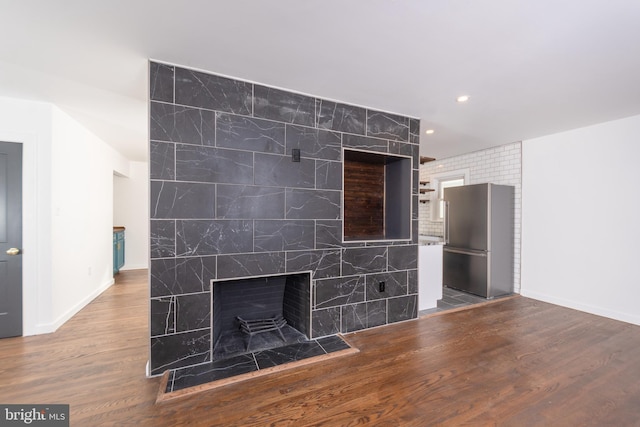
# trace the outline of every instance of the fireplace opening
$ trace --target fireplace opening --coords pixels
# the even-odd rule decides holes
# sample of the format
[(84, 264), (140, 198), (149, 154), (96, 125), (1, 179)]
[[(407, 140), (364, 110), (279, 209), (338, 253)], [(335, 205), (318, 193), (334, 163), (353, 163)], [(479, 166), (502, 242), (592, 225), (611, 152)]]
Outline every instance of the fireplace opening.
[(311, 284), (310, 273), (302, 273), (252, 278), (246, 278), (212, 282), (212, 315), (213, 323), (212, 327), (213, 359), (218, 360), (241, 354), (271, 349), (295, 343), (308, 341), (311, 337)]

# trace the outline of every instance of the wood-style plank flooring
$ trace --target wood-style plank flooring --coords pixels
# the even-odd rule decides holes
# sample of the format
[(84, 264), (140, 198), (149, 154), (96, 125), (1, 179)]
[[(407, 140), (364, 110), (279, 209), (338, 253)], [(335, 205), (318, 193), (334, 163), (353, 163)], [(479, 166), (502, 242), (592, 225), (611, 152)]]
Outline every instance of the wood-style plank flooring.
[(520, 297), (460, 311), (349, 334), (345, 337), (360, 349), (359, 353), (242, 382), (163, 403), (155, 404), (160, 378), (145, 378), (145, 366), (148, 356), (148, 304), (147, 271), (123, 271), (117, 278), (118, 282), (53, 334), (0, 340), (0, 403), (67, 403), (71, 405), (71, 426), (169, 426), (192, 425), (217, 426), (354, 426), (358, 425), (395, 426), (467, 425), (534, 426), (640, 426), (640, 327)]

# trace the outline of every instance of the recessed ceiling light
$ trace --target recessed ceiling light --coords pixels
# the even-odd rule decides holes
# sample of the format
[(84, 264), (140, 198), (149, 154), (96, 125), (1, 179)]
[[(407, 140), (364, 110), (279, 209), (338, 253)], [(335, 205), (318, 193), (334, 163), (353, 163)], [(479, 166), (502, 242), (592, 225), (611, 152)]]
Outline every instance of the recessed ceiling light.
[(435, 131), (433, 129), (429, 129), (424, 132), (429, 135), (430, 135), (434, 133)]
[(458, 97), (457, 96), (456, 101), (459, 103), (464, 103), (468, 101), (470, 97), (471, 96), (465, 95), (463, 95)]

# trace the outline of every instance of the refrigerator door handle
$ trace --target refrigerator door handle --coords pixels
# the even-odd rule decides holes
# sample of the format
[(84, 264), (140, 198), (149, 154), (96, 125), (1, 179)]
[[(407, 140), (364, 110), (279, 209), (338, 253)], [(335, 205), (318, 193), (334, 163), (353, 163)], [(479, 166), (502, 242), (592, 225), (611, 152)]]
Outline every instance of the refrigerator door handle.
[(475, 251), (460, 249), (456, 249), (445, 247), (443, 250), (446, 252), (459, 254), (475, 256), (487, 257), (487, 251)]
[(448, 244), (449, 242), (449, 216), (448, 218), (449, 212), (449, 201), (444, 200), (443, 203), (443, 208), (444, 212), (443, 213), (444, 225), (443, 229), (444, 235), (444, 244)]

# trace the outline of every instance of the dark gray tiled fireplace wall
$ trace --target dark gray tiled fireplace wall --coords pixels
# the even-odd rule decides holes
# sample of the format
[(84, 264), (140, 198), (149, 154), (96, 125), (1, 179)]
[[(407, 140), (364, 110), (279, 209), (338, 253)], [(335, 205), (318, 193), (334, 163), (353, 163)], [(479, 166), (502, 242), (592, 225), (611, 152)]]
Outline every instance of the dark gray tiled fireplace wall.
[[(414, 119), (168, 65), (151, 62), (150, 67), (150, 127), (151, 338), (150, 373), (159, 375), (163, 370), (211, 361), (211, 280), (312, 271), (312, 338), (358, 330), (417, 317), (418, 141), (419, 121)], [(341, 199), (343, 147), (413, 157), (412, 241), (342, 243)], [(291, 162), (291, 149), (301, 149), (301, 162)], [(379, 292), (378, 283), (386, 282), (385, 292)]]

